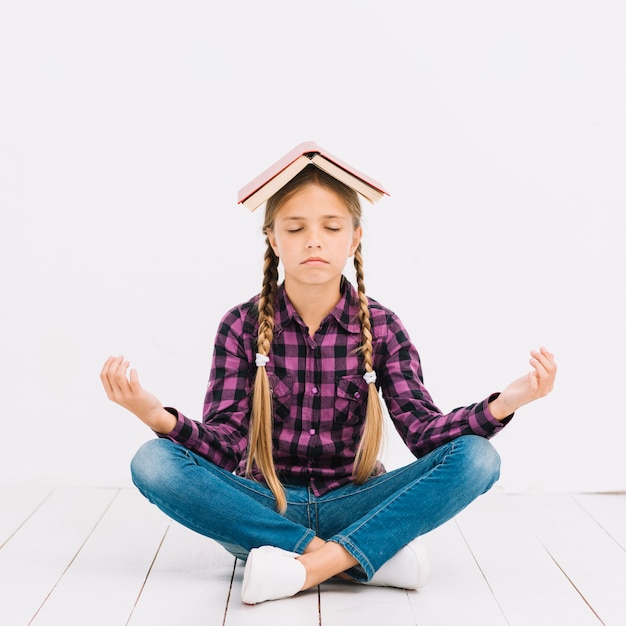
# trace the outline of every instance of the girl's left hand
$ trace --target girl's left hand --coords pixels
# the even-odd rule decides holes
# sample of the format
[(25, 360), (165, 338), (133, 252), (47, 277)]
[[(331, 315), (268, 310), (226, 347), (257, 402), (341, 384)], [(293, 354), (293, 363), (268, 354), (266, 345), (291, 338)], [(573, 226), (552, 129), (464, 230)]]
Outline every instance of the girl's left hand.
[(557, 370), (557, 366), (553, 354), (543, 347), (538, 351), (531, 351), (530, 365), (534, 367), (532, 371), (509, 384), (496, 399), (489, 404), (490, 409), (495, 419), (502, 420), (522, 406), (547, 395), (553, 389)]

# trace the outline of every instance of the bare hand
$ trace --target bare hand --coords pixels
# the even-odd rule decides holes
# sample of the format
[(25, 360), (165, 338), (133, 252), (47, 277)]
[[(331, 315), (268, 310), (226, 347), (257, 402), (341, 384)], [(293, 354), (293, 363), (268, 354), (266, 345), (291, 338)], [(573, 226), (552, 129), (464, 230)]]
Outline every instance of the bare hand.
[(492, 413), (496, 419), (501, 420), (514, 412), (522, 406), (547, 395), (553, 389), (557, 370), (557, 366), (553, 354), (543, 347), (539, 351), (531, 350), (531, 358), (529, 362), (534, 370), (509, 384), (502, 392), (489, 406)]
[(121, 355), (117, 357), (109, 357), (100, 373), (100, 377), (108, 398), (133, 413), (155, 431), (166, 434), (172, 430), (176, 423), (176, 418), (164, 409), (159, 399), (140, 385), (137, 372), (132, 368), (127, 376), (129, 364)]

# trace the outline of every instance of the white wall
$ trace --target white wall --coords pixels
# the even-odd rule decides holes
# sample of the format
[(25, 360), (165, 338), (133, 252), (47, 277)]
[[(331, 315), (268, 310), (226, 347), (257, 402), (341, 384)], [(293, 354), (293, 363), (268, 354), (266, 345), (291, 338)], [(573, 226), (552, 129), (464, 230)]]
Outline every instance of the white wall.
[[(493, 441), (503, 456), (503, 489), (625, 490), (626, 486), (622, 441), (626, 435), (622, 398), (625, 342), (624, 319), (626, 112), (624, 9), (617, 1), (427, 2), (319, 0), (313, 4), (271, 0), (230, 2), (114, 0), (104, 2), (4, 0), (0, 8), (0, 379), (2, 398), (0, 482), (126, 485), (132, 451), (151, 434), (134, 418), (106, 400), (97, 376), (108, 354), (124, 353), (140, 371), (143, 384), (188, 414), (199, 418), (217, 323), (225, 309), (257, 292), (261, 273), (260, 217), (235, 204), (236, 190), (298, 142), (311, 139), (385, 183), (393, 195), (366, 211), (365, 259), (369, 294), (399, 312), (420, 351), (429, 389), (443, 410), (477, 401), (527, 370), (528, 350), (544, 343), (557, 354), (560, 367), (557, 389), (549, 398), (520, 410), (513, 423)], [(390, 466), (406, 460), (392, 443)]]

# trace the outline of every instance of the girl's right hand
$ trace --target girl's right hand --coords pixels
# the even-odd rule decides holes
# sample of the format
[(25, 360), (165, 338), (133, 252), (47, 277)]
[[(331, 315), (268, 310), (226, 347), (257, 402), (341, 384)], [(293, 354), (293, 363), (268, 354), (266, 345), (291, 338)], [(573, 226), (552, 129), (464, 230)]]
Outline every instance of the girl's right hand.
[(121, 356), (108, 358), (101, 372), (100, 377), (108, 398), (134, 414), (153, 430), (159, 433), (168, 434), (176, 424), (176, 417), (165, 410), (156, 396), (144, 389), (140, 384), (136, 370), (132, 369), (127, 377), (129, 363)]

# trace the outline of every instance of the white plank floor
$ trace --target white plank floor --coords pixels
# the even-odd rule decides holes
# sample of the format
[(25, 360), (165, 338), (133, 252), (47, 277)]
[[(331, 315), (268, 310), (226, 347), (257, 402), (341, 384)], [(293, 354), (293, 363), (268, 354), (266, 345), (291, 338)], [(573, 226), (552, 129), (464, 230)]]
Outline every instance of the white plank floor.
[(457, 518), (423, 538), (431, 557), (434, 578), (423, 590), (411, 592), (331, 582), (287, 600), (252, 606), (242, 605), (239, 599), (243, 566), (219, 546), (171, 522), (133, 489), (34, 489), (0, 488), (0, 626), (161, 626), (242, 626), (246, 625), (299, 626), (473, 626), (544, 626), (626, 625), (626, 495), (542, 494), (507, 495), (494, 491), (478, 500)]

